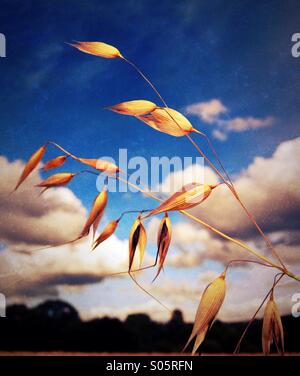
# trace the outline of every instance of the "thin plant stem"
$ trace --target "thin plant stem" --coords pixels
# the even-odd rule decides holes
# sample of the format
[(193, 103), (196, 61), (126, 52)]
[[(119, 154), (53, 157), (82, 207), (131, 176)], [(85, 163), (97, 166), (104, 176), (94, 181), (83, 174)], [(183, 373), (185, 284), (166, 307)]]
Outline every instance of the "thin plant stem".
[(273, 266), (268, 264), (257, 261), (245, 259), (236, 259), (229, 261), (226, 266), (224, 271), (225, 275), (228, 269), (231, 265), (231, 264), (236, 263), (242, 263), (246, 262), (247, 263), (252, 263), (267, 267), (273, 267)]
[[(272, 287), (264, 298), (263, 300), (252, 317), (248, 323), (239, 340), (234, 351), (234, 354), (237, 354), (239, 352), (241, 344), (249, 328), (255, 319), (258, 313), (264, 304), (265, 302), (273, 291), (276, 285), (277, 285), (284, 275), (284, 273), (279, 273), (275, 275), (273, 285)], [(277, 276), (280, 276), (278, 280), (276, 282)]]
[(145, 75), (133, 62), (122, 56), (122, 59), (134, 68), (141, 76), (150, 86), (154, 91), (160, 99), (165, 106), (168, 107), (168, 106), (166, 102), (159, 92), (155, 86)]
[(139, 283), (134, 277), (134, 276), (131, 271), (127, 271), (128, 274), (135, 284), (144, 292), (152, 298), (157, 302), (163, 307), (170, 312), (171, 312), (171, 310), (159, 300), (149, 292), (141, 285)]
[[(210, 230), (224, 238), (240, 246), (248, 251), (258, 258), (272, 266), (280, 270), (285, 272), (285, 274), (296, 280), (300, 282), (300, 277), (295, 276), (294, 274), (290, 272), (285, 268), (273, 263), (273, 262), (266, 257), (262, 255), (258, 252), (254, 250), (245, 243), (226, 234), (217, 229), (182, 209), (181, 213), (205, 227)], [(115, 176), (114, 178), (124, 182), (129, 185), (133, 187), (144, 194), (158, 201), (163, 201), (158, 198), (150, 192), (145, 191), (136, 185), (124, 179), (119, 176)], [(75, 160), (79, 160), (79, 158), (69, 152), (58, 144), (51, 141), (46, 142), (55, 146), (64, 152)], [(89, 170), (85, 170), (91, 173), (98, 174)], [(45, 247), (41, 249), (46, 249), (51, 247)], [(71, 242), (79, 240), (77, 239)]]
[[(278, 269), (282, 270), (280, 266), (275, 264), (270, 260), (264, 256), (260, 254), (241, 241), (230, 236), (224, 233), (203, 221), (184, 210), (182, 210), (178, 211), (193, 220), (199, 223), (210, 230), (216, 233), (227, 240), (231, 241), (240, 246), (244, 248), (251, 253), (265, 262)], [(144, 194), (156, 200), (161, 202), (162, 200), (156, 197), (156, 196), (149, 192), (142, 190), (141, 188), (134, 184), (118, 176), (118, 177), (115, 178), (129, 185), (138, 190)]]
[[(252, 213), (249, 212), (249, 211), (240, 199), (228, 174), (216, 151), (207, 135), (202, 132), (198, 131), (201, 135), (205, 137), (209, 145), (221, 167), (229, 181), (229, 184), (223, 176), (213, 164), (209, 159), (192, 139), (188, 133), (186, 136), (189, 140), (205, 159), (213, 169), (221, 178), (224, 181), (238, 201), (250, 220), (255, 226), (265, 241), (268, 247), (284, 269), (286, 268), (282, 260), (276, 251), (273, 245), (269, 239), (258, 224)], [(121, 58), (126, 62), (132, 66), (150, 86), (154, 91), (167, 109), (165, 109), (168, 114), (173, 120), (179, 128), (181, 128), (178, 123), (167, 110), (169, 108), (168, 105), (156, 87), (151, 81), (133, 62), (122, 56)]]
[[(196, 217), (184, 210), (180, 210), (179, 212), (202, 225), (204, 227), (217, 234), (227, 240), (228, 240), (245, 249), (253, 255), (273, 267), (283, 272), (290, 277), (300, 282), (300, 278), (286, 269), (281, 267), (281, 266), (274, 263), (269, 259), (253, 249), (245, 243), (238, 239), (232, 237), (226, 234)], [(151, 193), (143, 190), (136, 185), (126, 180), (119, 176), (114, 177), (136, 189), (147, 196), (161, 202), (162, 200), (157, 197)]]
[[(136, 269), (130, 271), (132, 272), (138, 272), (142, 271), (155, 267), (157, 264), (159, 253), (157, 250), (155, 260), (154, 264), (153, 264), (143, 267)], [(106, 275), (104, 276), (106, 277), (120, 275), (129, 273), (127, 269), (126, 271), (118, 272)]]

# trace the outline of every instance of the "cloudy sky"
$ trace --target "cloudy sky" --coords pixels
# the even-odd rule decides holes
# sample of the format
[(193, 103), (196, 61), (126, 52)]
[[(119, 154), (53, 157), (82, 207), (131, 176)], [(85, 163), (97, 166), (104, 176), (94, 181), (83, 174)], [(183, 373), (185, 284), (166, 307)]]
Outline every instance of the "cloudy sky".
[[(127, 148), (129, 157), (142, 156), (149, 161), (151, 157), (174, 156), (196, 158), (198, 155), (186, 138), (174, 138), (154, 131), (136, 120), (103, 110), (105, 106), (133, 99), (146, 99), (159, 103), (158, 98), (131, 67), (120, 61), (102, 59), (81, 53), (65, 43), (80, 40), (104, 41), (114, 45), (147, 73), (171, 106), (185, 114), (194, 126), (210, 136), (232, 178), (241, 197), (255, 216), (291, 269), (300, 274), (300, 242), (299, 223), (300, 193), (299, 184), (300, 166), (299, 101), (298, 97), (300, 60), (291, 56), (291, 35), (299, 30), (299, 4), (295, 1), (236, 2), (210, 1), (79, 1), (1, 1), (0, 32), (6, 35), (7, 57), (0, 59), (0, 125), (1, 129), (0, 184), (0, 291), (5, 293), (10, 302), (22, 302), (32, 305), (49, 298), (62, 298), (74, 304), (84, 319), (107, 314), (123, 318), (130, 312), (146, 312), (158, 320), (168, 319), (169, 313), (135, 286), (127, 276), (109, 277), (110, 273), (127, 270), (128, 234), (135, 215), (126, 215), (115, 234), (91, 255), (89, 238), (75, 244), (36, 252), (30, 252), (41, 245), (59, 243), (73, 239), (80, 231), (97, 191), (94, 175), (83, 175), (72, 181), (68, 187), (50, 190), (40, 197), (38, 189), (32, 187), (46, 175), (35, 171), (15, 195), (8, 195), (15, 184), (28, 157), (47, 140), (55, 141), (78, 156), (95, 158), (107, 156), (118, 160), (119, 148)], [(171, 308), (180, 308), (187, 319), (192, 320), (202, 291), (209, 282), (222, 271), (229, 260), (247, 256), (244, 251), (175, 213), (171, 218), (173, 225), (173, 237), (164, 273), (151, 285), (154, 272), (150, 270), (137, 276), (144, 287)], [(219, 318), (228, 321), (248, 319), (272, 283), (275, 271), (260, 266), (231, 268), (228, 280), (228, 293)], [(220, 186), (204, 204), (191, 210), (193, 214), (225, 232), (243, 240), (261, 252), (270, 256), (256, 230), (224, 186)], [(117, 193), (109, 193), (109, 202), (101, 227), (124, 211), (154, 207), (152, 201), (138, 193)], [(292, 293), (300, 292), (300, 286), (285, 279), (276, 292), (283, 313), (290, 313)], [(159, 217), (146, 222), (149, 243), (145, 263), (149, 264), (153, 261)], [(172, 180), (174, 188), (180, 188), (178, 173), (174, 172), (160, 182), (163, 186)], [(205, 164), (204, 174), (206, 183), (218, 181), (215, 173)], [(79, 165), (69, 160), (61, 171), (78, 171)], [(213, 159), (204, 140), (195, 135), (195, 139)], [(54, 148), (49, 148), (45, 161), (59, 154)], [(192, 165), (185, 170), (185, 183), (190, 182)]]

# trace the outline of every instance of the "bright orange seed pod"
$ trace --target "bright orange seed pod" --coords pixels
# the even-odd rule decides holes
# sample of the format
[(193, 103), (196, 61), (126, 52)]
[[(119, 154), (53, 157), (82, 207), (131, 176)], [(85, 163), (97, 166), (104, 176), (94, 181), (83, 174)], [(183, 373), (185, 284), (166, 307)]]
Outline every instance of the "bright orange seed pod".
[(51, 169), (59, 167), (63, 165), (68, 157), (69, 156), (63, 155), (52, 159), (46, 162), (43, 168), (46, 172), (47, 171)]
[(82, 163), (89, 166), (94, 168), (100, 171), (104, 172), (108, 174), (112, 174), (116, 173), (120, 171), (120, 169), (118, 166), (111, 162), (105, 160), (97, 159), (78, 158), (77, 160)]
[(148, 115), (142, 116), (138, 116), (139, 119), (148, 125), (157, 130), (164, 133), (177, 137), (181, 137), (190, 133), (195, 132), (199, 133), (192, 125), (187, 118), (177, 111), (173, 109), (164, 107), (165, 108), (157, 108)]
[(118, 225), (119, 221), (120, 220), (114, 220), (109, 223), (108, 224), (101, 233), (95, 241), (93, 245), (93, 250), (97, 247), (103, 242), (111, 236), (115, 231)]
[(47, 178), (40, 183), (35, 186), (40, 187), (44, 187), (46, 188), (63, 186), (70, 182), (71, 181), (73, 177), (77, 175), (76, 173), (59, 173), (52, 175)]
[(31, 156), (26, 164), (20, 177), (14, 189), (15, 192), (18, 188), (24, 181), (35, 168), (41, 160), (45, 152), (47, 144), (46, 144), (41, 147)]
[(99, 193), (95, 199), (87, 220), (80, 235), (80, 237), (87, 236), (89, 233), (90, 229), (93, 224), (99, 217), (100, 216), (102, 216), (106, 207), (108, 199), (106, 188)]
[(108, 108), (112, 111), (125, 115), (135, 116), (139, 116), (147, 114), (154, 110), (156, 108), (156, 104), (152, 102), (145, 100), (133, 100), (131, 101), (123, 102), (110, 107)]
[(105, 43), (101, 42), (77, 42), (73, 44), (70, 45), (85, 53), (91, 54), (97, 56), (105, 58), (122, 58), (122, 56), (119, 50), (115, 47)]

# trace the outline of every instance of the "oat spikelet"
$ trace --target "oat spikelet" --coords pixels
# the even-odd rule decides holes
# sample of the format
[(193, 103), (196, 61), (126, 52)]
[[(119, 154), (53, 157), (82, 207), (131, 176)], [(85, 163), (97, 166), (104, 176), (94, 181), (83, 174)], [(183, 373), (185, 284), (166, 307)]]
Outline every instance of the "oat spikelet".
[(156, 104), (150, 101), (144, 100), (133, 100), (131, 101), (123, 102), (115, 105), (108, 108), (112, 111), (125, 115), (135, 116), (139, 116), (147, 114), (154, 110), (157, 107)]
[(192, 332), (189, 339), (184, 348), (185, 349), (190, 343), (196, 337), (192, 353), (194, 354), (204, 340), (206, 335), (221, 307), (223, 303), (225, 297), (226, 289), (225, 277), (225, 273), (222, 273), (221, 275), (208, 285), (204, 291), (200, 301), (196, 315), (194, 324)]
[(107, 204), (108, 198), (107, 192), (105, 188), (98, 194), (93, 203), (93, 205), (83, 229), (79, 237), (83, 237), (88, 235), (91, 227), (94, 223), (96, 220), (99, 224), (99, 217), (101, 218), (105, 210)]
[(192, 132), (197, 132), (187, 118), (176, 110), (169, 108), (157, 108), (149, 114), (144, 116), (138, 116), (139, 119), (151, 127), (161, 132), (166, 133), (173, 136), (178, 137), (184, 136)]
[(41, 147), (31, 156), (26, 164), (20, 177), (14, 189), (15, 192), (18, 188), (24, 181), (29, 175), (36, 167), (41, 160), (45, 152), (47, 144), (46, 144)]
[(154, 215), (164, 212), (173, 211), (185, 210), (193, 207), (199, 204), (209, 197), (212, 191), (217, 185), (210, 185), (197, 183), (193, 182), (185, 185), (166, 200), (161, 203), (157, 208), (153, 209), (150, 213), (145, 216), (145, 218)]
[(138, 247), (139, 255), (139, 265), (141, 266), (145, 250), (147, 243), (147, 238), (146, 231), (142, 222), (141, 221), (141, 216), (139, 216), (135, 221), (132, 226), (129, 237), (129, 271), (131, 271), (132, 265), (133, 263), (136, 250)]
[(59, 173), (52, 175), (47, 178), (40, 183), (35, 186), (40, 187), (48, 188), (63, 186), (70, 182), (75, 175), (76, 177), (76, 174), (74, 173)]
[(122, 58), (122, 56), (119, 50), (115, 47), (111, 45), (101, 42), (77, 42), (75, 43), (70, 45), (85, 53), (91, 54), (97, 56), (105, 58)]
[(114, 220), (109, 223), (108, 224), (103, 230), (94, 243), (93, 246), (92, 250), (93, 250), (97, 247), (103, 242), (111, 236), (115, 231), (118, 225), (119, 221), (119, 218), (118, 220)]
[(102, 172), (104, 172), (108, 174), (116, 174), (114, 173), (120, 172), (120, 168), (118, 166), (111, 162), (105, 160), (99, 159), (78, 158), (77, 158), (78, 161), (84, 164), (94, 168)]
[(59, 167), (63, 165), (68, 157), (69, 156), (63, 155), (52, 159), (45, 163), (45, 165), (43, 167), (44, 170), (47, 171), (51, 169)]
[(282, 323), (279, 311), (273, 297), (273, 293), (272, 292), (270, 299), (267, 304), (264, 312), (262, 334), (262, 345), (264, 354), (267, 355), (270, 353), (270, 346), (274, 341), (278, 351), (282, 354), (284, 353), (284, 335)]
[(157, 239), (157, 243), (158, 251), (157, 249), (159, 259), (158, 266), (158, 270), (156, 275), (153, 281), (157, 278), (161, 271), (163, 267), (166, 256), (171, 242), (172, 230), (171, 222), (169, 217), (167, 213), (165, 213), (165, 215), (161, 221), (159, 226)]

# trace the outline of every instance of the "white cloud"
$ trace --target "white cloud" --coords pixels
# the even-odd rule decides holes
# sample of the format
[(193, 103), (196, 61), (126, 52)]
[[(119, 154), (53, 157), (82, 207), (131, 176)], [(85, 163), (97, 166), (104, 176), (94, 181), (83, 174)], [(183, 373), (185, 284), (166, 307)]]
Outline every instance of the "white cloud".
[(73, 239), (79, 234), (85, 219), (86, 211), (79, 199), (68, 188), (62, 188), (50, 190), (39, 197), (40, 189), (34, 187), (41, 179), (38, 172), (33, 172), (17, 191), (10, 195), (22, 171), (24, 165), (21, 161), (10, 162), (4, 157), (0, 157), (0, 169), (1, 173), (0, 186), (0, 227), (1, 239), (13, 246), (24, 246), (28, 248), (28, 245), (61, 243)]
[[(272, 156), (268, 158), (256, 157), (251, 165), (236, 178), (234, 183), (239, 195), (264, 229), (269, 232), (280, 231), (290, 231), (299, 228), (300, 223), (298, 214), (300, 207), (300, 190), (298, 178), (300, 174), (299, 152), (300, 148), (300, 137), (280, 143)], [(205, 202), (191, 211), (209, 223), (218, 227), (227, 232), (241, 236), (247, 237), (255, 235), (255, 230), (253, 226), (226, 186), (225, 185), (217, 187)]]
[(209, 168), (199, 164), (195, 164), (189, 166), (182, 171), (177, 171), (168, 175), (161, 185), (157, 190), (159, 192), (167, 192), (176, 191), (180, 189), (185, 184), (197, 181), (203, 183), (215, 184), (219, 181), (213, 171)]
[(52, 248), (47, 250), (37, 251), (29, 256), (23, 253), (13, 251), (9, 249), (0, 252), (0, 259), (1, 291), (6, 294), (9, 298), (16, 298), (20, 296), (49, 296), (58, 294), (57, 287), (61, 285), (84, 285), (99, 282), (109, 274), (127, 270), (127, 241), (121, 241), (115, 236), (113, 236), (104, 243), (101, 248), (91, 254), (90, 249), (90, 240), (84, 240), (72, 245)]
[(226, 106), (218, 99), (212, 99), (212, 100), (205, 102), (201, 102), (193, 104), (190, 105), (186, 107), (186, 110), (187, 114), (195, 115), (205, 122), (211, 124), (216, 122), (221, 114), (228, 112), (228, 110)]
[(218, 125), (222, 126), (228, 131), (241, 132), (249, 130), (255, 130), (255, 129), (268, 127), (274, 124), (275, 120), (275, 118), (270, 116), (263, 118), (248, 117), (242, 118), (243, 117), (238, 117), (228, 120), (220, 120), (218, 121)]
[[(278, 251), (288, 263), (296, 263), (300, 261), (299, 251), (300, 247), (299, 225), (300, 195), (298, 180), (300, 173), (299, 153), (300, 145), (300, 138), (282, 142), (270, 158), (257, 157), (252, 164), (235, 179), (235, 186), (240, 196), (265, 231), (269, 233)], [(171, 265), (191, 267), (203, 263), (207, 258), (225, 263), (234, 258), (249, 257), (248, 253), (241, 248), (212, 234), (198, 224), (182, 222), (174, 226), (172, 245), (182, 251), (175, 254), (167, 260)], [(200, 205), (190, 210), (192, 214), (228, 234), (244, 239), (262, 252), (265, 252), (265, 245), (254, 226), (226, 186), (222, 185), (215, 189), (207, 200)], [(153, 220), (149, 227), (150, 234), (155, 232), (154, 228), (158, 224)], [(206, 183), (215, 182), (214, 173), (210, 171), (207, 175), (212, 177)], [(168, 178), (176, 182), (176, 171)]]
[(226, 141), (229, 132), (241, 132), (263, 128), (271, 126), (275, 123), (276, 118), (269, 116), (263, 118), (259, 118), (251, 116), (245, 117), (237, 117), (226, 119), (222, 118), (222, 115), (227, 114), (230, 110), (218, 99), (211, 99), (210, 101), (196, 103), (186, 106), (186, 113), (197, 116), (201, 120), (206, 123), (219, 127), (213, 131), (213, 136), (220, 141)]
[(76, 238), (80, 232), (85, 221), (86, 211), (81, 202), (68, 188), (60, 188), (47, 191), (44, 195), (39, 196), (40, 190), (32, 187), (41, 180), (38, 172), (32, 173), (16, 193), (10, 194), (24, 166), (21, 161), (9, 162), (5, 157), (0, 157), (0, 168), (1, 172), (0, 187), (0, 227), (1, 239), (5, 247), (0, 252), (0, 273), (1, 291), (7, 293), (9, 297), (47, 295), (57, 294), (57, 287), (64, 284), (75, 285), (83, 285), (99, 281), (108, 274), (113, 272), (126, 271), (127, 267), (127, 241), (120, 240), (114, 235), (92, 253), (90, 253), (90, 239), (85, 239), (72, 244), (38, 251), (39, 245), (52, 244), (59, 244)]
[(227, 140), (228, 137), (226, 133), (218, 129), (214, 129), (212, 133), (214, 138), (218, 140), (223, 142)]
[[(209, 231), (192, 222), (185, 222), (184, 221), (173, 224), (171, 245), (165, 263), (165, 267), (188, 268), (192, 268), (200, 265), (209, 260), (217, 261), (225, 265), (231, 260), (236, 259), (252, 259), (251, 255), (247, 254), (243, 249), (238, 246), (233, 244), (229, 241), (225, 241), (212, 235)], [(147, 231), (148, 233), (149, 240), (155, 243), (159, 224), (160, 221), (155, 217), (149, 224)]]
[[(300, 207), (300, 191), (298, 177), (300, 174), (299, 152), (300, 148), (300, 138), (296, 138), (291, 140), (285, 141), (279, 145), (272, 156), (268, 158), (256, 157), (251, 165), (235, 178), (234, 184), (241, 198), (254, 214), (258, 221), (268, 232), (287, 230), (291, 230), (299, 228), (299, 219), (297, 215)], [(192, 209), (191, 212), (212, 224), (219, 227), (225, 231), (242, 235), (253, 235), (253, 226), (229, 190), (225, 185), (221, 185), (214, 190), (208, 199), (198, 206)], [(206, 167), (205, 170), (205, 183), (215, 183), (217, 179), (213, 171)], [(174, 172), (166, 179), (177, 182), (176, 172)], [(174, 184), (174, 189), (180, 188)]]
[[(58, 247), (29, 256), (11, 250), (21, 248), (28, 249), (28, 245), (41, 243), (40, 231), (36, 231), (36, 226), (41, 230), (40, 217), (50, 230), (61, 213), (56, 212), (60, 206), (62, 215), (68, 216), (69, 210), (79, 229), (86, 213), (80, 201), (67, 189), (49, 191), (50, 196), (38, 197), (32, 196), (32, 189), (27, 188), (39, 180), (39, 175), (33, 175), (16, 196), (13, 203), (7, 196), (23, 166), (20, 162), (9, 163), (5, 158), (0, 158), (0, 164), (2, 173), (0, 202), (6, 213), (14, 209), (20, 218), (4, 216), (0, 224), (0, 229), (5, 235), (6, 240), (11, 248), (0, 252), (1, 290), (7, 292), (8, 296), (29, 301), (28, 297), (46, 297), (55, 294), (68, 298), (68, 292), (72, 286), (94, 286), (97, 292), (107, 288), (100, 282), (107, 274), (126, 269), (128, 252), (126, 240), (122, 241), (115, 236), (108, 240), (95, 253), (89, 254), (89, 241), (85, 240), (72, 246)], [(270, 158), (257, 157), (250, 166), (235, 179), (236, 188), (257, 219), (268, 232), (277, 248), (296, 274), (299, 269), (299, 257), (300, 241), (298, 215), (300, 204), (300, 191), (297, 179), (300, 172), (299, 156), (300, 138), (281, 143)], [(249, 258), (248, 254), (240, 248), (218, 238), (196, 224), (185, 222), (173, 224), (173, 237), (169, 254), (166, 260), (165, 276), (163, 272), (154, 285), (149, 284), (154, 274), (153, 270), (139, 276), (142, 285), (169, 307), (182, 309), (186, 320), (193, 320), (201, 294), (207, 284), (219, 274), (212, 267), (195, 276), (195, 268), (209, 260), (219, 261), (222, 265), (232, 259), (244, 257)], [(218, 318), (225, 321), (248, 320), (254, 312), (272, 283), (273, 277), (276, 271), (258, 266), (253, 267), (233, 269), (228, 273), (228, 288), (226, 300)], [(221, 186), (214, 190), (209, 200), (192, 210), (195, 215), (232, 235), (245, 238), (247, 242), (263, 251), (263, 241), (258, 239), (254, 228), (225, 187)], [(104, 305), (97, 302), (98, 297), (96, 293), (92, 306), (80, 309), (84, 318), (107, 314), (123, 318), (132, 312), (144, 312), (159, 320), (169, 320), (169, 313), (133, 286), (131, 281), (121, 280), (130, 283), (123, 291), (112, 289)], [(276, 298), (283, 314), (291, 313), (291, 295), (299, 290), (298, 285), (285, 278), (284, 284), (276, 290)], [(29, 227), (33, 234), (28, 234), (22, 230), (20, 238), (16, 238), (7, 230), (9, 222), (18, 229), (22, 229), (22, 218), (32, 223)], [(148, 236), (155, 242), (159, 219), (154, 219), (149, 223)], [(49, 241), (55, 239), (55, 232), (62, 238), (66, 228), (60, 229), (61, 224), (49, 232)], [(205, 182), (217, 182), (216, 176), (210, 169), (204, 168)], [(179, 183), (175, 174), (169, 177), (175, 189)], [(83, 291), (79, 289), (77, 300), (80, 308)], [(69, 204), (62, 205), (67, 196)], [(190, 170), (187, 174), (187, 180), (192, 176)], [(113, 287), (116, 282), (110, 279)], [(61, 293), (63, 287), (65, 294)]]

